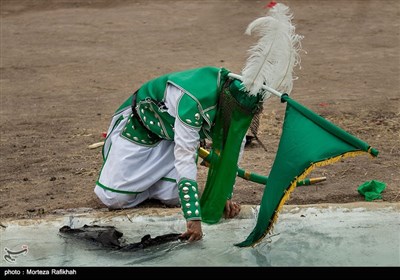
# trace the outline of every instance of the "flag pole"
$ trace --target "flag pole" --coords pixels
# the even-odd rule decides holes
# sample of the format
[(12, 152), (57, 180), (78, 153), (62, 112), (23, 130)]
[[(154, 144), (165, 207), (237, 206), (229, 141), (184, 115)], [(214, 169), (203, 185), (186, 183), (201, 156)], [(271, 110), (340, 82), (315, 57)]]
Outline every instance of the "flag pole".
[[(265, 85), (262, 85), (262, 88), (279, 97), (280, 98), (281, 98), (283, 94), (277, 91), (276, 90)], [(239, 80), (242, 81), (243, 81), (243, 77), (237, 74), (231, 73), (229, 73), (228, 76)]]
[[(237, 176), (246, 180), (250, 181), (264, 185), (266, 185), (268, 178), (268, 177), (254, 172), (250, 172), (239, 167), (238, 166), (237, 172)], [(297, 181), (297, 186), (305, 186), (315, 184), (326, 180), (326, 177), (318, 177), (314, 178), (307, 178), (303, 180), (299, 181)], [(200, 146), (198, 150), (198, 154), (205, 162), (209, 163), (211, 160), (211, 153), (207, 150), (201, 147)]]

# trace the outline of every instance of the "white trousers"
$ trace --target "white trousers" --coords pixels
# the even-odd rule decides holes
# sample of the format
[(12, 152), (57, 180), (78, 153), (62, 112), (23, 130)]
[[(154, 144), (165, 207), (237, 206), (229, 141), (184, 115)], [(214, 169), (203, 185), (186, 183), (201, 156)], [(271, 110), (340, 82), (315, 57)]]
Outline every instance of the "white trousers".
[[(120, 134), (125, 125), (132, 110), (129, 108), (114, 116), (109, 128), (108, 136), (105, 142), (104, 149), (105, 160), (99, 176), (98, 182), (95, 187), (94, 191), (98, 197), (108, 208), (112, 209), (131, 208), (136, 206), (147, 199), (156, 199), (170, 206), (179, 205), (179, 199), (177, 183), (177, 172), (174, 166), (174, 141), (163, 140), (154, 147), (141, 146), (121, 137)], [(118, 118), (123, 117), (122, 121), (118, 122)]]

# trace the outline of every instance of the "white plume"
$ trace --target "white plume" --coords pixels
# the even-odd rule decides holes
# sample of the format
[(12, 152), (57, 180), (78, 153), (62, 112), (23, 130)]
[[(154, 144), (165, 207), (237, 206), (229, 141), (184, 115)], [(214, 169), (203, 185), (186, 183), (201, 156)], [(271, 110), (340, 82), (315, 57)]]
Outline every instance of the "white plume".
[(268, 11), (267, 16), (259, 18), (250, 23), (245, 33), (249, 35), (255, 33), (261, 37), (256, 45), (252, 46), (249, 50), (250, 54), (242, 71), (243, 84), (250, 95), (256, 95), (262, 88), (263, 84), (276, 90), (285, 93), (290, 94), (293, 86), (293, 68), (300, 63), (300, 57), (298, 52), (301, 50), (301, 41), (303, 37), (295, 33), (295, 28), (291, 22), (293, 15), (289, 13), (289, 8), (279, 2)]

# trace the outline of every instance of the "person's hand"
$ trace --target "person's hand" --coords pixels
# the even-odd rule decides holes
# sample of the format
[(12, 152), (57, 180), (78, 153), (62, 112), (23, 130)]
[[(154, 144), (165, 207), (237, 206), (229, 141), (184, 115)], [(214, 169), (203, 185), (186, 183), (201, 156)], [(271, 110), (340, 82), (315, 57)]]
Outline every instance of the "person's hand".
[(187, 222), (187, 228), (186, 232), (182, 234), (180, 238), (188, 240), (189, 242), (193, 241), (197, 241), (202, 239), (203, 235), (201, 224), (201, 221), (199, 220), (190, 220), (188, 221)]
[(239, 203), (234, 202), (231, 200), (227, 200), (226, 204), (225, 205), (224, 212), (224, 216), (227, 220), (229, 218), (233, 218), (235, 217), (240, 213), (241, 207)]

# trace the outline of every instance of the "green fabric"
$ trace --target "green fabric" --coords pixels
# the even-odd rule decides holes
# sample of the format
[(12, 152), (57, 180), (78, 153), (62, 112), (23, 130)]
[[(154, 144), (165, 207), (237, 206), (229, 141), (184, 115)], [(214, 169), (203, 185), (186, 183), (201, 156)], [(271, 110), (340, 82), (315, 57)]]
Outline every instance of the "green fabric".
[(115, 112), (114, 115), (117, 115), (119, 113), (132, 105), (132, 96), (133, 98), (132, 93), (120, 106)]
[(157, 145), (161, 140), (159, 136), (145, 128), (134, 115), (130, 114), (132, 115), (128, 116), (128, 120), (125, 125), (121, 133), (121, 137), (122, 137), (126, 139), (139, 145), (140, 145), (148, 147), (153, 147)]
[[(173, 126), (175, 118), (170, 115), (164, 108), (160, 108), (154, 101), (153, 99), (147, 99), (137, 102), (136, 111), (143, 124), (146, 126), (146, 130), (156, 135), (160, 138), (170, 140), (174, 140), (174, 133)], [(152, 139), (154, 137), (148, 136)]]
[(177, 117), (183, 122), (185, 123), (189, 126), (196, 128), (200, 128), (202, 126), (203, 122), (203, 118), (195, 100), (185, 93), (181, 98), (179, 102), (178, 111)]
[[(115, 122), (112, 129), (111, 130), (107, 135), (105, 140), (104, 143), (106, 143), (109, 137), (114, 130), (118, 125), (118, 124), (125, 118), (121, 115)], [(106, 153), (105, 148), (106, 150), (105, 146), (107, 145), (103, 145), (102, 148), (102, 153), (103, 165), (104, 165), (106, 158)], [(107, 154), (109, 150), (110, 149), (108, 149)]]
[(287, 101), (286, 113), (279, 145), (277, 153), (267, 181), (261, 203), (256, 226), (244, 242), (234, 244), (240, 247), (253, 246), (263, 238), (268, 233), (277, 214), (278, 207), (289, 188), (297, 179), (301, 175), (306, 174), (307, 170), (320, 164), (328, 164), (340, 159), (346, 153), (359, 151), (368, 152), (373, 156), (377, 156), (378, 152), (374, 149), (370, 149), (369, 145), (331, 123), (295, 101), (284, 95), (281, 100)]
[(213, 138), (209, 170), (206, 184), (200, 202), (202, 209), (202, 218), (203, 222), (211, 224), (216, 223), (221, 219), (226, 201), (231, 196), (237, 173), (238, 166), (237, 163), (243, 138), (244, 138), (254, 115), (243, 109), (238, 102), (234, 99), (229, 90), (223, 90), (221, 94), (227, 95), (221, 98), (228, 100), (226, 104), (220, 102), (216, 117), (215, 125), (213, 129)]
[[(202, 123), (202, 128), (200, 134), (202, 139), (207, 138), (211, 139), (210, 134), (211, 127), (214, 121), (218, 98), (221, 87), (227, 78), (228, 71), (227, 69), (208, 66), (177, 72), (169, 73), (149, 81), (142, 85), (138, 91), (137, 96), (137, 103), (140, 104), (146, 100), (150, 99), (160, 103), (165, 101), (166, 88), (168, 83), (172, 84), (181, 89), (185, 93), (179, 102), (177, 108), (179, 113), (185, 114), (180, 118), (187, 123), (192, 122), (192, 126), (198, 127)], [(166, 114), (158, 114), (161, 121), (172, 126), (171, 119), (165, 118)], [(141, 108), (146, 116), (155, 112), (145, 112), (150, 109)], [(196, 114), (201, 114), (199, 118)], [(162, 137), (168, 139), (170, 138)]]
[[(154, 100), (161, 101), (165, 100), (165, 97), (167, 82), (175, 85), (189, 95), (195, 100), (196, 100), (201, 111), (205, 111), (211, 107), (216, 105), (218, 98), (218, 93), (220, 85), (220, 79), (227, 70), (215, 67), (201, 67), (178, 72), (169, 73), (149, 81), (143, 84), (138, 91), (137, 101), (139, 102), (147, 98), (150, 98)], [(212, 123), (213, 120), (208, 120), (206, 121)]]
[(375, 180), (371, 180), (364, 183), (359, 186), (357, 190), (360, 194), (364, 196), (366, 201), (372, 201), (376, 199), (382, 199), (381, 193), (386, 187), (386, 183)]
[(186, 220), (201, 220), (202, 215), (201, 214), (201, 210), (199, 202), (198, 185), (196, 181), (184, 178), (179, 181), (178, 186), (180, 202), (181, 202), (181, 208), (184, 216)]
[(102, 184), (98, 181), (96, 181), (96, 184), (100, 187), (106, 190), (113, 192), (124, 194), (130, 194), (132, 195), (141, 193), (143, 192), (135, 192), (119, 190), (111, 188), (108, 187)]
[(244, 93), (244, 89), (245, 89), (241, 81), (235, 79), (230, 83), (229, 88), (230, 93), (240, 105), (250, 111), (255, 111), (260, 110), (260, 106), (262, 105), (261, 100), (261, 96), (263, 95), (249, 95)]
[(165, 181), (176, 183), (176, 179), (166, 177), (162, 177), (161, 179), (160, 177), (160, 180)]
[(199, 104), (204, 111), (216, 105), (221, 87), (227, 77), (229, 71), (223, 68), (220, 68), (208, 66), (206, 67), (196, 68), (172, 74), (169, 77), (169, 82), (173, 83), (179, 87), (194, 98), (194, 99), (198, 100)]

